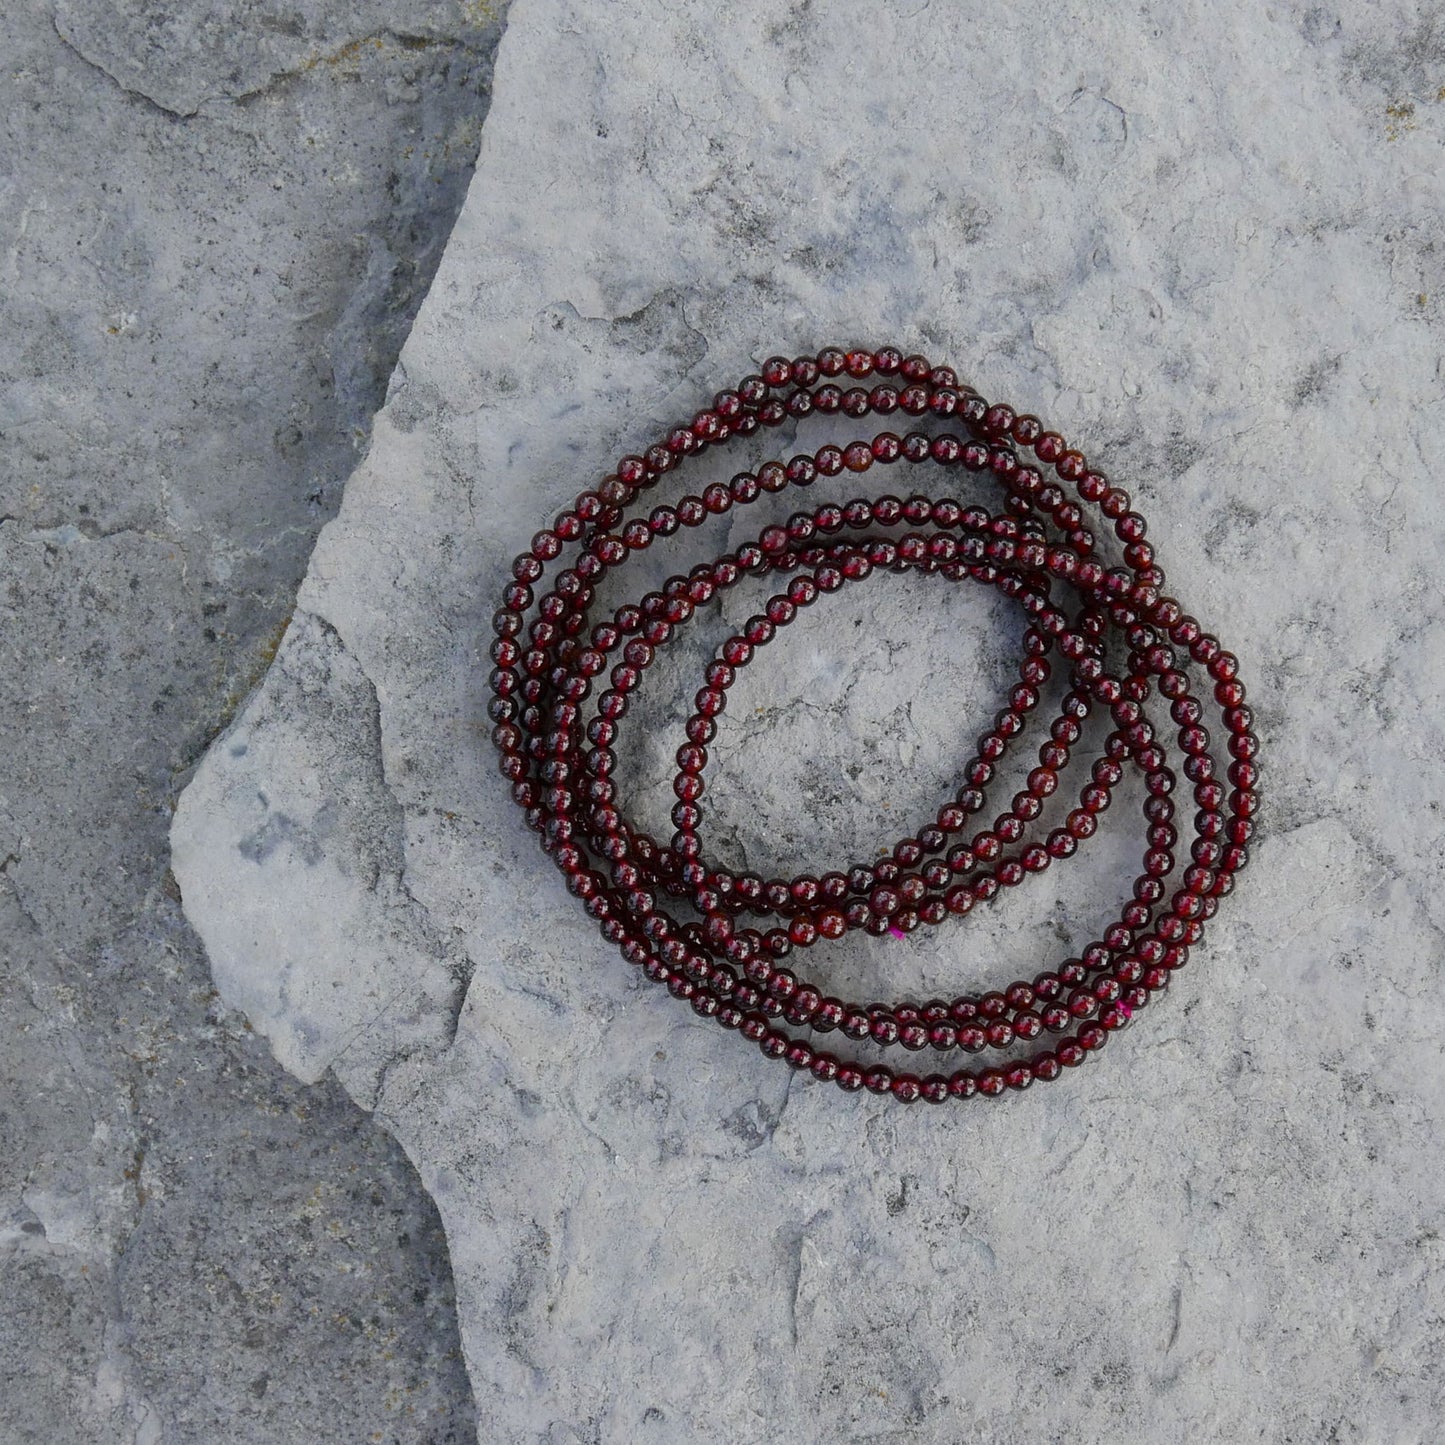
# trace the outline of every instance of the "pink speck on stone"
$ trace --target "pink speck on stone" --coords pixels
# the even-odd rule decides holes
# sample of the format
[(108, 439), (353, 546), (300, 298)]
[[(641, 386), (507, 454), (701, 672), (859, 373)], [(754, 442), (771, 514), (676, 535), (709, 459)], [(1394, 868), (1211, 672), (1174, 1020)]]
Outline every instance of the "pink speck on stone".
[(889, 930), (890, 934), (900, 939), (906, 936), (903, 931), (895, 925), (890, 925)]

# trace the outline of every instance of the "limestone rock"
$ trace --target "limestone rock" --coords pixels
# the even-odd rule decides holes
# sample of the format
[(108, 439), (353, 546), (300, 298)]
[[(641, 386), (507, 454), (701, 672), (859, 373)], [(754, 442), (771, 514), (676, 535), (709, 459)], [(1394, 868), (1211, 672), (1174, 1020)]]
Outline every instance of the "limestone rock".
[[(1442, 1412), (1440, 941), (1442, 689), (1435, 442), (1441, 410), (1439, 102), (1404, 5), (1354, 13), (1094, 7), (1086, 24), (1055, 2), (970, 17), (943, 5), (747, 7), (523, 0), (510, 19), (476, 181), (340, 515), (321, 536), (273, 682), (206, 759), (173, 829), (175, 870), (222, 987), (303, 1073), (330, 1065), (415, 1158), (447, 1224), (482, 1429), (497, 1441), (1417, 1438)], [(1264, 739), (1269, 814), (1255, 862), (1168, 998), (1078, 1077), (990, 1107), (907, 1112), (789, 1075), (637, 979), (599, 940), (521, 825), (495, 772), (484, 711), (488, 621), (510, 557), (583, 486), (772, 352), (886, 338), (949, 362), (982, 391), (1043, 415), (1139, 498), (1176, 593), (1241, 655)], [(820, 867), (901, 835), (996, 708), (1009, 621), (982, 596), (882, 578), (872, 592), (821, 607), (748, 676), (718, 738), (716, 847), (737, 863)], [(954, 929), (838, 950), (827, 975), (887, 997), (1027, 976), (1091, 938), (1133, 876), (1128, 818), (1077, 858)], [(667, 760), (715, 615), (649, 677), (650, 725), (633, 734), (629, 785), (644, 818), (666, 806)], [(734, 469), (733, 451), (689, 472), (687, 486)], [(747, 774), (745, 742), (780, 761)], [(459, 1014), (447, 979), (470, 976)]]
[(401, 1150), (331, 1081), (310, 1090), (284, 1075), (242, 1017), (219, 1001), (168, 872), (170, 811), (191, 766), (266, 670), (318, 529), (334, 512), (470, 178), (488, 100), (498, 16), (466, 0), (409, 4), (404, 34), (387, 28), (399, 6), (259, 0), (58, 0), (0, 6), (0, 1300), (0, 1438), (8, 1445), (166, 1445), (386, 1438), (435, 1444), (476, 1437), (438, 1217)]

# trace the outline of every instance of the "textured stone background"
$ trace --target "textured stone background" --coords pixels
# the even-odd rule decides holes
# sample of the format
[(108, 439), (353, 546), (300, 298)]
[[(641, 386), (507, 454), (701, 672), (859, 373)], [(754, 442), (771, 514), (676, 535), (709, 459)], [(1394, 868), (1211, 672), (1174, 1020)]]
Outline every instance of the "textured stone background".
[[(1408, 5), (1264, 10), (1251, 5), (971, 7), (816, 4), (721, 11), (703, 2), (520, 0), (510, 14), (476, 180), (340, 515), (320, 538), (288, 637), (262, 690), (208, 757), (177, 813), (174, 866), (222, 989), (304, 1079), (333, 1074), (397, 1133), (443, 1212), (483, 1433), (504, 1441), (1415, 1441), (1433, 1438), (1445, 1410), (1441, 1253), (1442, 669), (1438, 436), (1441, 412), (1442, 56), (1436, 24)], [(1243, 657), (1265, 742), (1270, 812), (1255, 864), (1170, 996), (1078, 1076), (989, 1108), (906, 1112), (794, 1078), (636, 980), (597, 940), (507, 805), (484, 734), (485, 625), (507, 558), (583, 484), (770, 352), (886, 336), (954, 362), (979, 386), (1055, 421), (1140, 498), (1176, 590)], [(875, 846), (938, 791), (996, 702), (1001, 652), (984, 599), (885, 580), (809, 614), (738, 689), (716, 748), (718, 850), (778, 862)], [(1130, 819), (1114, 822), (1076, 861), (953, 929), (836, 951), (824, 966), (874, 996), (1005, 981), (1093, 937), (1130, 875)], [(639, 807), (659, 807), (670, 714), (700, 656), (696, 641), (656, 670), (653, 725), (633, 732)], [(743, 773), (743, 738), (776, 748), (777, 770)]]
[[(1442, 24), (1415, 5), (1094, 7), (1085, 26), (1068, 7), (800, 5), (742, 12), (689, 3), (520, 0), (510, 15), (476, 181), (340, 516), (322, 536), (276, 665), (187, 791), (174, 835), (175, 868), (221, 991), (303, 1081), (334, 1077), (397, 1134), (442, 1211), (483, 1438), (503, 1440), (1427, 1440), (1445, 1411), (1441, 1223), (1442, 706), (1437, 435), (1441, 418)], [(490, 767), (478, 680), (491, 591), (509, 555), (583, 482), (771, 350), (885, 335), (951, 359), (977, 384), (1056, 421), (1141, 499), (1177, 591), (1244, 657), (1266, 743), (1271, 814), (1255, 866), (1172, 995), (1087, 1071), (993, 1110), (904, 1113), (795, 1080), (626, 977), (518, 829)], [(992, 710), (1002, 656), (993, 608), (965, 592), (936, 605), (887, 580), (794, 628), (728, 715), (790, 761), (768, 789), (747, 785), (723, 736), (718, 847), (789, 862), (802, 838), (834, 855), (875, 842), (872, 819), (935, 795), (961, 742)], [(929, 992), (1028, 971), (1097, 927), (1133, 851), (1123, 819), (1068, 869), (939, 937), (842, 952), (829, 966), (871, 992)], [(154, 101), (182, 115), (216, 84), (246, 93), (275, 59), (207, 72), (203, 45), (192, 76), (155, 68)], [(663, 724), (697, 648), (658, 670), (653, 717)], [(152, 1430), (105, 1354), (95, 1379)], [(640, 781), (672, 745), (658, 732), (631, 759)], [(112, 784), (123, 775), (88, 738), (80, 759)], [(5, 806), (40, 806), (38, 781)], [(360, 1433), (327, 1415), (321, 1437)], [(133, 63), (104, 64), (135, 89)]]
[(396, 5), (275, 0), (21, 0), (0, 12), (0, 961), (0, 1440), (10, 1443), (473, 1439), (475, 1417), (458, 1347), (450, 1271), (436, 1213), (403, 1155), (333, 1084), (301, 1089), (216, 994), (166, 868), (169, 810), (191, 765), (266, 668), (318, 529), (333, 514), (468, 184), (487, 110), (499, 7), (453, 0)]

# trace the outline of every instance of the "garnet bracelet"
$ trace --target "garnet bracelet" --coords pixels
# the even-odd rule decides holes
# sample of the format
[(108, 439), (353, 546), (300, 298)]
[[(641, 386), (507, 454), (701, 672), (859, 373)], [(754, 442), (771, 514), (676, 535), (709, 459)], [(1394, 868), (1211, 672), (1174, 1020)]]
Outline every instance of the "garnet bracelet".
[[(639, 456), (626, 456), (597, 488), (585, 491), (516, 560), (493, 624), (490, 718), (502, 770), (527, 821), (607, 940), (693, 1011), (756, 1043), (762, 1052), (843, 1088), (937, 1103), (1025, 1088), (1083, 1062), (1170, 983), (1246, 862), (1257, 806), (1257, 742), (1236, 659), (1172, 598), (1132, 500), (1032, 416), (986, 402), (947, 369), (889, 347), (772, 360)], [(1028, 619), (1017, 683), (963, 772), (962, 785), (927, 824), (878, 859), (820, 875), (768, 880), (705, 859), (699, 834), (708, 750), (737, 674), (804, 608), (879, 569), (988, 584), (1019, 604)], [(1145, 852), (1130, 900), (1100, 938), (1031, 982), (957, 999), (863, 1005), (833, 996), (783, 963), (853, 930), (900, 935), (962, 915), (1076, 852), (1131, 766), (1144, 778)], [(663, 844), (629, 822), (621, 811), (614, 750), (630, 698), (657, 652), (700, 607), (748, 577), (776, 577), (778, 591), (708, 662), (676, 755), (672, 840)], [(793, 486), (903, 462), (985, 475), (1003, 492), (997, 513), (947, 497), (887, 496), (817, 505), (599, 620), (589, 615), (600, 580), (659, 539)], [(772, 462), (627, 520), (627, 510), (692, 455), (813, 414), (933, 419), (954, 430), (890, 432)], [(988, 827), (979, 827), (989, 783), (1041, 703), (1041, 690), (1057, 668), (1069, 684), (1023, 788)], [(1107, 721), (1103, 748), (1056, 827), (1030, 830), (1060, 787), (1091, 715)], [(1167, 704), (1195, 809), (1188, 860), (1175, 860), (1178, 779), (1147, 707), (1155, 694)], [(820, 1036), (836, 1032), (855, 1042), (939, 1056), (943, 1070), (909, 1070), (824, 1049)], [(1209, 676), (1229, 763), (1217, 762), (1195, 678)], [(1122, 546), (1122, 567), (1101, 558), (1084, 506), (1106, 518)], [(950, 1069), (949, 1054), (1008, 1051), (994, 1067)], [(696, 918), (666, 912), (662, 899), (682, 901)]]

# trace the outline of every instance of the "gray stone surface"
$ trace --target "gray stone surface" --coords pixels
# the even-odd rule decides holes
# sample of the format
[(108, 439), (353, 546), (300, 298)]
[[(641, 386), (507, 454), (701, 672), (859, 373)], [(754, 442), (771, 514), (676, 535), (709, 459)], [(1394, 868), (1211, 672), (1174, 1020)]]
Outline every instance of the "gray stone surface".
[[(443, 1213), (483, 1433), (495, 1441), (1413, 1441), (1433, 1438), (1445, 1409), (1441, 1252), (1442, 668), (1437, 437), (1442, 411), (1440, 50), (1414, 8), (1104, 7), (900, 7), (520, 0), (510, 16), (476, 180), (340, 514), (322, 534), (277, 664), (185, 792), (173, 832), (175, 870), (221, 989), (303, 1079), (332, 1072), (398, 1134)], [(953, 362), (976, 384), (1056, 423), (1140, 498), (1176, 592), (1243, 657), (1264, 738), (1269, 813), (1255, 863), (1170, 994), (1087, 1070), (996, 1106), (909, 1112), (793, 1077), (637, 980), (599, 941), (515, 817), (494, 770), (483, 707), (489, 615), (508, 560), (579, 488), (773, 350), (885, 337)], [(716, 848), (757, 865), (838, 859), (901, 833), (997, 705), (1000, 617), (982, 598), (884, 578), (809, 615), (735, 693), (716, 748)], [(1121, 817), (1077, 859), (957, 928), (830, 953), (827, 976), (887, 996), (1010, 980), (1092, 937), (1126, 883), (1134, 830)], [(644, 817), (664, 809), (670, 732), (716, 610), (648, 685), (651, 725), (633, 730), (632, 787)], [(745, 737), (782, 759), (761, 777), (740, 770)], [(732, 471), (729, 453), (688, 478)]]
[(382, 4), (60, 2), (7, 5), (0, 21), (0, 911), (0, 1441), (469, 1440), (475, 1417), (458, 1347), (450, 1273), (435, 1213), (402, 1153), (332, 1084), (308, 1091), (281, 1073), (244, 1020), (217, 998), (167, 872), (169, 812), (190, 767), (270, 662), (316, 531), (334, 512), (470, 178), (490, 93), (495, 9), (454, 0), (409, 5), (405, 26)]

